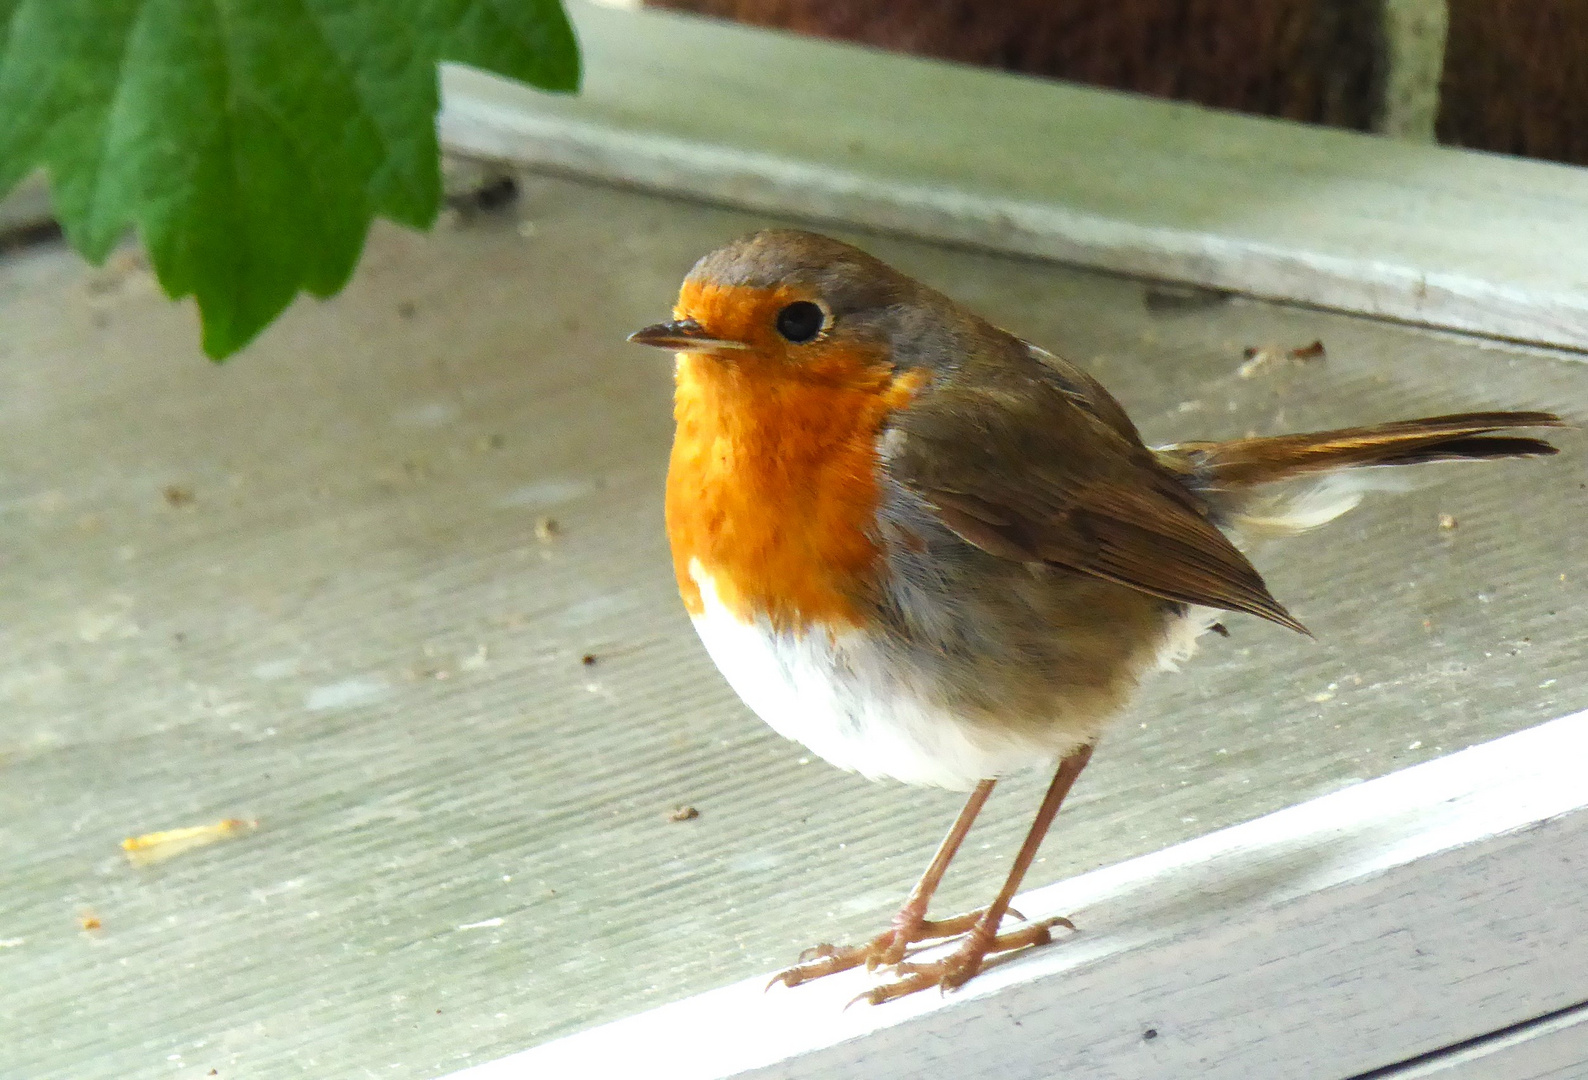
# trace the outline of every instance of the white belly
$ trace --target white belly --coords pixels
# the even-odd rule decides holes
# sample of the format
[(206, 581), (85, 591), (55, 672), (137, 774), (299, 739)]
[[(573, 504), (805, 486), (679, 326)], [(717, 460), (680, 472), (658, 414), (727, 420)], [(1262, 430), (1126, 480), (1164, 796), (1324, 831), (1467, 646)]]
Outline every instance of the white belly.
[(966, 790), (980, 780), (1046, 764), (1077, 748), (1084, 739), (1054, 731), (1040, 739), (993, 732), (965, 722), (924, 696), (894, 669), (883, 650), (864, 634), (852, 631), (835, 636), (818, 631), (800, 635), (775, 633), (766, 623), (744, 623), (722, 605), (711, 577), (696, 563), (689, 569), (701, 592), (704, 609), (694, 620), (695, 628), (717, 666), (743, 701), (779, 734), (801, 743), (833, 765), (873, 778), (887, 777), (908, 783)]

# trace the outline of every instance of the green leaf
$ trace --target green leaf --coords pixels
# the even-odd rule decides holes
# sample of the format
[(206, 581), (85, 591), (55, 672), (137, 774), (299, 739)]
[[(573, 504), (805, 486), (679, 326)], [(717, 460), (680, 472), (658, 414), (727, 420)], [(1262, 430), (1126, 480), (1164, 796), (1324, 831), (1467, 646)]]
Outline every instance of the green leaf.
[(131, 225), (138, 229), (163, 288), (174, 298), (195, 295), (202, 313), (204, 349), (217, 360), (243, 347), (303, 289), (323, 297), (339, 291), (351, 275), (373, 215), (421, 228), (433, 223), (441, 197), (434, 119), (439, 102), (436, 64), (444, 60), (471, 64), (548, 89), (575, 90), (580, 76), (577, 45), (559, 0), (0, 0), (0, 193), (39, 166), (48, 171), (56, 211), (67, 237), (86, 258), (100, 263)]

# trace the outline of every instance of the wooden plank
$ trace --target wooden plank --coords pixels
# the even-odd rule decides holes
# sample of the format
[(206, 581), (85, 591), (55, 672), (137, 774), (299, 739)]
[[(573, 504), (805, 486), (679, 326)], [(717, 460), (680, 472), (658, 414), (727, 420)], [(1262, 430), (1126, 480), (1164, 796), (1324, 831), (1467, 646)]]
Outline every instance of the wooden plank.
[[(498, 213), (453, 216), (429, 234), (378, 226), (353, 283), (332, 301), (304, 300), (234, 363), (215, 368), (198, 352), (192, 305), (170, 303), (130, 251), (93, 270), (58, 243), (13, 251), (0, 261), (5, 541), (0, 593), (0, 1076), (122, 1080), (219, 1075), (430, 1078), (772, 969), (814, 941), (874, 934), (910, 886), (959, 804), (956, 794), (869, 783), (810, 759), (749, 715), (712, 668), (678, 602), (659, 511), (671, 424), (669, 361), (622, 338), (669, 310), (681, 274), (703, 250), (764, 220), (745, 213), (543, 176), (522, 176), (519, 203)], [(1318, 640), (1239, 620), (1179, 674), (1152, 680), (1102, 748), (1030, 875), (1033, 887), (1107, 865), (1588, 706), (1585, 431), (1559, 431), (1560, 458), (1428, 471), (1422, 489), (1369, 501), (1336, 526), (1262, 551), (1258, 565)], [(1330, 426), (1499, 405), (1578, 409), (1588, 398), (1588, 364), (1346, 316), (1253, 303), (1156, 304), (1137, 282), (874, 235), (860, 238), (880, 256), (1096, 372), (1155, 441)], [(1032, 774), (1004, 781), (943, 888), (945, 912), (984, 903), (1019, 841), (1046, 779)], [(253, 833), (151, 867), (128, 864), (122, 838), (229, 818), (260, 821)], [(1326, 342), (1327, 360), (1239, 378), (1242, 344)], [(1119, 920), (1086, 910), (1088, 936)], [(548, 543), (535, 536), (545, 514), (562, 527)]]
[(773, 33), (669, 13), (620, 11), (573, 5), (589, 71), (579, 97), (554, 97), (463, 68), (445, 71), (441, 136), (452, 149), (765, 211), (926, 237), (1355, 312), (1581, 350), (1588, 349), (1588, 247), (1558, 243), (1560, 235), (1588, 234), (1588, 171), (1238, 115)]
[(1563, 1080), (1577, 1080), (1588, 1075), (1588, 1002), (1578, 1006), (1477, 1041), (1394, 1067), (1359, 1077), (1353, 1080)]
[(1082, 929), (1072, 940), (993, 969), (953, 996), (925, 994), (882, 1008), (841, 1008), (867, 981), (859, 972), (788, 992), (762, 993), (765, 979), (748, 980), (456, 1074), (455, 1080), (502, 1080), (561, 1075), (644, 1076), (677, 1080), (863, 1075), (874, 1080), (932, 1075), (994, 1078), (1083, 1075), (1089, 1078), (1351, 1076), (1588, 999), (1588, 943), (1579, 931), (1588, 918), (1588, 800), (1579, 765), (1588, 751), (1587, 711), (1490, 742), (1161, 851), (1026, 894), (1017, 905), (1033, 917), (1070, 912)]

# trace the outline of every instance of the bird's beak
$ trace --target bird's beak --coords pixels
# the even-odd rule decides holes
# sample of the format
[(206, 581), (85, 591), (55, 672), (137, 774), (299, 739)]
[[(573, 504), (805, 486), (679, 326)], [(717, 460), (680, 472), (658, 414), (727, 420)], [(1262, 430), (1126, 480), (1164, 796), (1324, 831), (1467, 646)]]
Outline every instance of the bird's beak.
[(635, 343), (683, 352), (713, 352), (727, 350), (741, 350), (749, 347), (741, 342), (711, 337), (699, 323), (692, 319), (682, 319), (648, 326), (629, 335), (628, 340)]

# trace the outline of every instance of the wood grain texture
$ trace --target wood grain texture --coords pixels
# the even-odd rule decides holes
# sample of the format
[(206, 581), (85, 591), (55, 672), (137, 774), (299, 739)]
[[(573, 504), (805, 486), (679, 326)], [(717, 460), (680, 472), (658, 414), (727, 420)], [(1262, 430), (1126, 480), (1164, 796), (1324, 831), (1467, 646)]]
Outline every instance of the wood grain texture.
[[(763, 993), (761, 980), (750, 980), (455, 1075), (454, 1080), (514, 1080), (572, 1074), (694, 1080), (947, 1076), (1010, 1080), (1081, 1075), (1098, 1080), (1151, 1080), (1192, 1075), (1213, 1080), (1291, 1076), (1345, 1078), (1588, 999), (1588, 942), (1578, 931), (1588, 917), (1588, 799), (1578, 767), (1588, 749), (1587, 712), (1396, 773), (1167, 850), (1026, 894), (1016, 904), (1034, 919), (1068, 912), (1082, 930), (1059, 946), (1022, 955), (945, 998), (926, 994), (881, 1009), (843, 1010), (843, 1003), (868, 983), (858, 971), (789, 992)], [(1588, 1070), (1588, 1047), (1560, 1040), (1552, 1061)]]
[(1451, 1049), (1435, 1053), (1401, 1066), (1379, 1070), (1352, 1080), (1576, 1080), (1588, 1073), (1588, 1004), (1583, 1004)]
[[(302, 301), (244, 354), (217, 368), (198, 353), (193, 309), (169, 303), (131, 251), (94, 270), (57, 244), (0, 258), (0, 957), (0, 1076), (81, 1080), (380, 1077), (422, 1080), (776, 968), (813, 941), (875, 934), (925, 865), (961, 799), (865, 781), (809, 760), (739, 706), (693, 635), (676, 592), (661, 522), (672, 380), (669, 360), (622, 338), (668, 313), (681, 277), (704, 250), (768, 222), (764, 216), (526, 174), (514, 207), (452, 219), (428, 235), (379, 227), (349, 289), (329, 302)], [(1552, 461), (1429, 468), (1423, 489), (1370, 499), (1335, 526), (1255, 554), (1273, 590), (1319, 636), (1316, 644), (1242, 617), (1175, 676), (1155, 680), (1102, 744), (1029, 875), (1033, 888), (1154, 850), (1588, 706), (1581, 654), (1588, 611), (1587, 435), (1574, 429)], [(1308, 310), (1173, 292), (1043, 263), (848, 232), (844, 235), (1025, 337), (1059, 350), (1107, 383), (1153, 443), (1336, 426), (1505, 405), (1557, 408), (1581, 420), (1588, 366), (1555, 354)], [(1001, 880), (1047, 777), (1002, 781), (942, 887), (943, 911), (976, 907)], [(230, 818), (259, 820), (256, 830), (154, 866), (129, 865), (123, 838)], [(1243, 345), (1322, 338), (1328, 358), (1240, 378)], [(102, 930), (79, 929), (80, 909), (97, 912)]]

